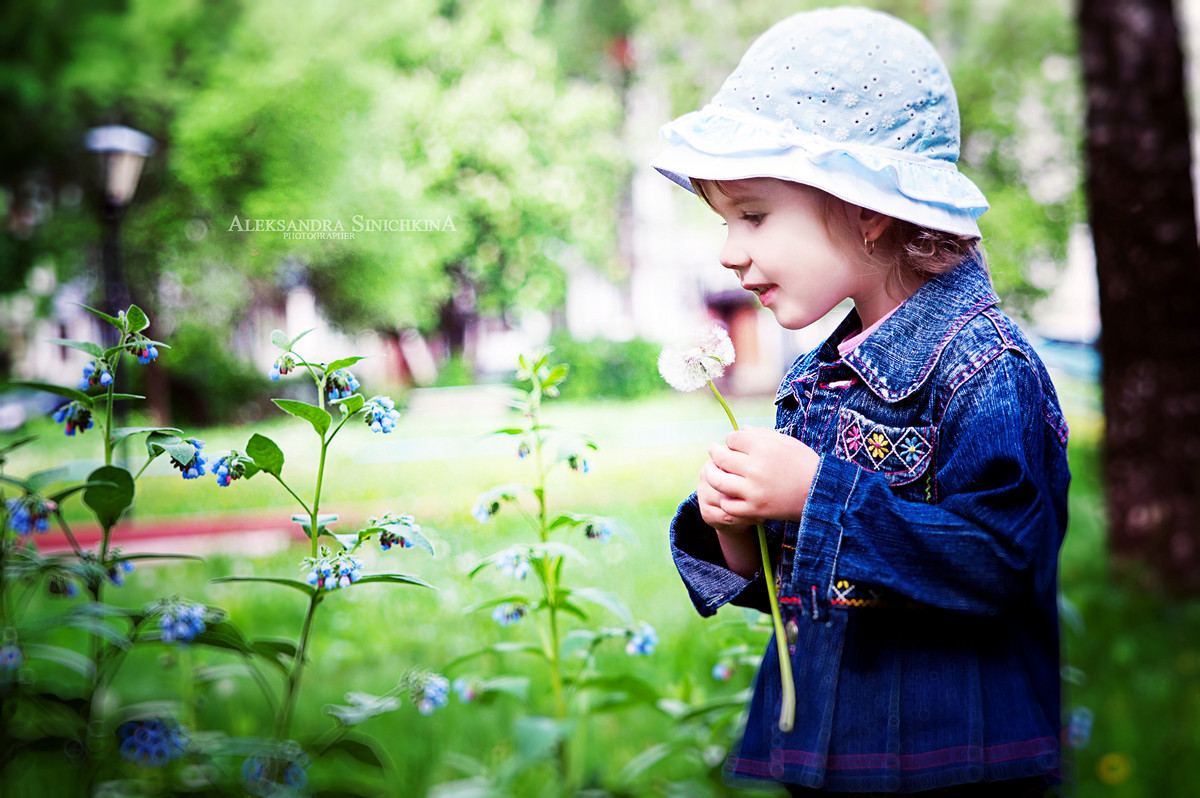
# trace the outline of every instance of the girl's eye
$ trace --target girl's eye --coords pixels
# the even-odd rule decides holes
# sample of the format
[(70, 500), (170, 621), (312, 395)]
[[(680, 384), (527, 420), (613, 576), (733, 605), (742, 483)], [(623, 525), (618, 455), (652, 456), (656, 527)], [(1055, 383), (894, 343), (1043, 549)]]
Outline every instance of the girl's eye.
[(766, 214), (758, 213), (743, 213), (740, 219), (754, 226), (759, 226), (765, 218)]

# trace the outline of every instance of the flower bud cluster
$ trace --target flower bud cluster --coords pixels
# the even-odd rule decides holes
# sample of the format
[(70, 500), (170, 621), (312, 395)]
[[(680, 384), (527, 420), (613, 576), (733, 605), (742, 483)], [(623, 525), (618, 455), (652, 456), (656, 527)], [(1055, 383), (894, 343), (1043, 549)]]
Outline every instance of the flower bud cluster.
[(438, 709), (446, 706), (449, 702), (450, 683), (447, 678), (438, 674), (429, 674), (414, 695), (414, 701), (420, 714), (428, 716)]
[(632, 656), (647, 656), (653, 654), (659, 640), (654, 628), (648, 624), (642, 623), (639, 631), (632, 633), (626, 647), (626, 653)]
[(206, 473), (205, 467), (208, 462), (206, 457), (200, 453), (204, 446), (204, 442), (194, 438), (184, 440), (193, 447), (193, 457), (187, 465), (182, 465), (172, 457), (172, 463), (174, 467), (181, 471), (184, 479), (196, 479)]
[(364, 404), (365, 421), (373, 432), (391, 433), (400, 417), (391, 398), (386, 396), (374, 396)]
[(465, 677), (457, 677), (452, 684), (452, 689), (461, 701), (465, 703), (469, 703), (478, 697), (479, 689), (474, 681)]
[(528, 605), (522, 603), (504, 602), (496, 606), (493, 611), (491, 616), (493, 620), (502, 626), (506, 627), (515, 624), (525, 617), (529, 610)]
[(218, 486), (227, 487), (233, 482), (245, 476), (245, 464), (236, 452), (231, 452), (227, 455), (218, 459), (214, 465), (213, 471)]
[(308, 783), (308, 758), (301, 751), (296, 757), (256, 755), (247, 758), (242, 767), (242, 775), (247, 791), (256, 796), (276, 796), (292, 794), (304, 789)]
[(113, 377), (107, 363), (104, 359), (95, 359), (84, 365), (81, 379), (78, 384), (78, 389), (85, 391), (97, 385), (107, 387), (113, 383)]
[(272, 381), (278, 381), (281, 376), (285, 376), (293, 370), (296, 365), (295, 357), (290, 353), (285, 353), (274, 361), (269, 371), (269, 376)]
[(158, 623), (161, 641), (168, 644), (176, 642), (189, 643), (206, 630), (207, 607), (204, 603), (189, 601), (185, 599), (171, 598), (158, 601), (149, 609), (160, 613)]
[(585, 535), (588, 539), (597, 541), (601, 543), (608, 543), (612, 535), (612, 529), (608, 523), (602, 519), (593, 519), (583, 525)]
[(498, 554), (495, 563), (498, 569), (506, 576), (513, 579), (522, 580), (530, 573), (531, 567), (527, 551), (516, 545)]
[(122, 724), (118, 729), (120, 755), (127, 760), (143, 767), (162, 767), (175, 760), (183, 757), (187, 750), (190, 739), (188, 732), (173, 717), (129, 721)]
[[(413, 543), (401, 535), (391, 530), (385, 530), (379, 534), (379, 543), (382, 550), (386, 551), (395, 546), (406, 548), (412, 547)], [(388, 514), (377, 524), (383, 526), (402, 525), (419, 534), (422, 526), (416, 523), (414, 516), (407, 514), (396, 516)], [(376, 525), (375, 519), (371, 519), (369, 523)]]
[(26, 536), (33, 532), (43, 533), (49, 530), (49, 516), (58, 509), (58, 504), (37, 494), (26, 494), (22, 497), (7, 500), (7, 508), (8, 514), (7, 527), (22, 536)]
[(586, 474), (590, 471), (590, 467), (586, 459), (584, 459), (580, 454), (572, 454), (566, 459), (571, 470)]
[(8, 641), (0, 646), (0, 671), (16, 671), (24, 664), (24, 655), (15, 641)]
[(322, 547), (321, 556), (314, 558), (305, 558), (304, 565), (310, 569), (307, 578), (308, 584), (320, 589), (330, 591), (348, 586), (362, 578), (362, 563), (356, 558), (343, 551), (334, 555), (326, 548)]
[(71, 401), (58, 409), (53, 415), (53, 420), (57, 423), (64, 423), (66, 436), (74, 436), (77, 431), (81, 434), (93, 426), (92, 411), (78, 401)]
[(142, 338), (128, 345), (129, 350), (137, 359), (139, 364), (145, 365), (156, 359), (159, 353), (155, 345), (147, 339)]
[(327, 376), (325, 389), (327, 400), (331, 402), (350, 397), (360, 386), (359, 381), (346, 369), (338, 369)]
[(125, 574), (133, 571), (135, 567), (133, 562), (129, 560), (117, 560), (107, 567), (107, 574), (110, 582), (117, 587), (122, 587), (125, 583)]

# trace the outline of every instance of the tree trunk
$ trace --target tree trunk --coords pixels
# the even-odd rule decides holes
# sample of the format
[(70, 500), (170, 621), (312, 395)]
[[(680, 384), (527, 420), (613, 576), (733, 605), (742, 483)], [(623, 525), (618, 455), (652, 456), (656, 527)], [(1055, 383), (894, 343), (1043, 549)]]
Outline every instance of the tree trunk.
[(1079, 18), (1087, 102), (1086, 150), (1089, 217), (1094, 237), (1100, 290), (1102, 374), (1106, 423), (1104, 463), (1111, 550), (1120, 559), (1141, 560), (1151, 585), (1173, 592), (1200, 593), (1200, 311), (1200, 250), (1197, 239), (1183, 61), (1171, 0), (1081, 0)]

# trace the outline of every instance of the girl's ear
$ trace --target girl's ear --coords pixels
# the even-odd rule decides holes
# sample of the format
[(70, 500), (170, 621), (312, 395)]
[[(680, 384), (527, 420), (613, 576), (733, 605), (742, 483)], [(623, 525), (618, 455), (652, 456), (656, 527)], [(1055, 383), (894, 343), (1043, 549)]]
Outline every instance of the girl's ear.
[(887, 229), (893, 221), (892, 217), (876, 211), (856, 206), (849, 205), (852, 226), (858, 230), (860, 238), (864, 241), (877, 241)]

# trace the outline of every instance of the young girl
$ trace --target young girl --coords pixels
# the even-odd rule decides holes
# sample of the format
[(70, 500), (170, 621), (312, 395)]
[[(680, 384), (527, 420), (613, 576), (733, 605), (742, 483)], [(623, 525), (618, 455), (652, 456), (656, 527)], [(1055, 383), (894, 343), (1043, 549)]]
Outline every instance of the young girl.
[(729, 227), (719, 260), (789, 329), (802, 329), (849, 297), (855, 306), (828, 341), (795, 362), (777, 392), (777, 430), (741, 430), (711, 448), (695, 494), (681, 505), (671, 529), (672, 554), (697, 610), (707, 616), (727, 602), (768, 610), (755, 524), (766, 522), (797, 694), (794, 728), (780, 730), (780, 670), (773, 641), (759, 669), (743, 741), (725, 765), (730, 778), (783, 783), (793, 795), (927, 792), (938, 796), (1040, 796), (1060, 780), (1057, 558), (1066, 523), (1067, 429), (1046, 369), (1016, 326), (1000, 311), (983, 262), (976, 220), (988, 207), (980, 191), (957, 170), (960, 116), (946, 68), (922, 34), (890, 16), (858, 8), (797, 13), (758, 39), (710, 104), (663, 127), (668, 147), (653, 166), (704, 199)]

